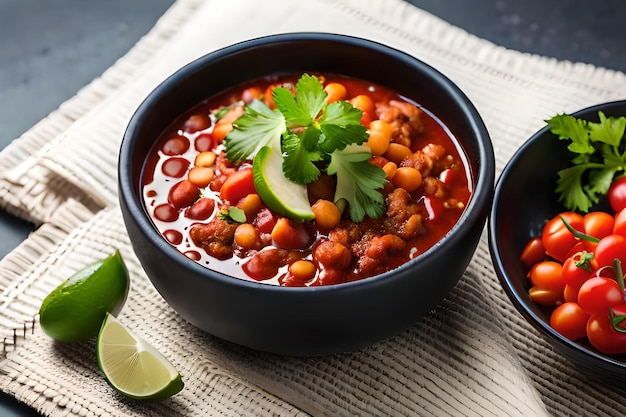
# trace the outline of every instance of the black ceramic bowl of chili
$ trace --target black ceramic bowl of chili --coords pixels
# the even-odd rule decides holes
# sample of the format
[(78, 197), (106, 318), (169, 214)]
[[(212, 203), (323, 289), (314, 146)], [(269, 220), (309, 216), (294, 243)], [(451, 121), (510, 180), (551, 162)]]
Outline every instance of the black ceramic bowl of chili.
[[(473, 256), (492, 203), (495, 166), (492, 144), (482, 120), (469, 99), (445, 75), (414, 57), (379, 43), (343, 35), (311, 33), (291, 33), (258, 38), (217, 50), (183, 67), (157, 87), (140, 106), (129, 123), (121, 147), (119, 161), (119, 184), (121, 209), (133, 248), (150, 280), (170, 306), (192, 324), (224, 340), (266, 352), (298, 356), (330, 354), (363, 348), (403, 331), (429, 313), (457, 283)], [(309, 202), (314, 204), (313, 192), (330, 201), (343, 180), (340, 223), (323, 226), (326, 215), (313, 219), (309, 212), (287, 219), (293, 210), (254, 199), (252, 215), (242, 197), (256, 192), (242, 181), (224, 193), (221, 189), (229, 174), (250, 169), (257, 161), (244, 155), (235, 164), (224, 160), (229, 139), (215, 141), (219, 122), (216, 118), (191, 126), (208, 113), (221, 117), (229, 110), (220, 105), (229, 95), (251, 104), (250, 91), (271, 107), (263, 90), (271, 84), (298, 96), (294, 89), (303, 76), (326, 84), (345, 81), (352, 98), (359, 93), (358, 83), (367, 82), (375, 101), (385, 101), (391, 125), (400, 112), (404, 123), (410, 121), (415, 110), (424, 123), (448, 137), (452, 146), (422, 143), (412, 155), (426, 165), (431, 155), (441, 159), (428, 169), (421, 167), (419, 186), (413, 186), (413, 171), (405, 170), (394, 183), (389, 172), (390, 153), (369, 156), (367, 175), (379, 180), (381, 198), (358, 202), (346, 180), (338, 178), (348, 162), (324, 145), (328, 155), (310, 161), (331, 179), (330, 186), (307, 184)], [(433, 242), (418, 244), (405, 234), (411, 217), (415, 229), (427, 235), (429, 216), (433, 219), (441, 204), (456, 215)], [(287, 224), (309, 236), (300, 245), (281, 242), (259, 219), (269, 212), (274, 222)], [(443, 192), (455, 168), (461, 178), (458, 195), (449, 196), (439, 204), (414, 196), (430, 184), (432, 197), (440, 185)], [(318, 257), (323, 242), (341, 241), (343, 235), (343, 246), (354, 249), (339, 267), (328, 260), (338, 245)], [(188, 173), (208, 154), (211, 183), (200, 184)], [(375, 129), (365, 113), (371, 112), (376, 120), (385, 111), (379, 109), (360, 112), (358, 134)], [(242, 224), (265, 248), (232, 238), (235, 229)], [(307, 279), (293, 280), (292, 265), (296, 261), (313, 270)], [(172, 204), (171, 196), (186, 187), (193, 189), (191, 201)], [(367, 227), (379, 228), (373, 238), (356, 242), (345, 236), (368, 235)], [(228, 245), (213, 240), (216, 228), (229, 235)], [(382, 253), (370, 248), (377, 237), (398, 244), (381, 243)], [(411, 137), (411, 122), (395, 127)], [(279, 259), (258, 257), (259, 253), (282, 253)], [(278, 272), (264, 276), (264, 271), (276, 261)], [(395, 203), (404, 218), (389, 216)], [(197, 201), (209, 196), (214, 200), (191, 208)], [(329, 118), (310, 124), (323, 129)], [(182, 135), (183, 148), (176, 151), (177, 138)], [(405, 255), (404, 261), (394, 254), (394, 246)], [(407, 164), (398, 159), (393, 172)], [(376, 98), (377, 90), (393, 97)], [(199, 193), (188, 183), (191, 179), (201, 189)], [(182, 217), (187, 223), (170, 228)], [(289, 200), (279, 189), (276, 198)], [(334, 136), (329, 126), (323, 138)], [(409, 140), (405, 147), (417, 147)]]
[[(558, 172), (571, 166), (575, 154), (568, 150), (569, 141), (560, 140), (547, 125), (529, 138), (510, 159), (498, 180), (488, 226), (490, 250), (495, 270), (505, 292), (517, 310), (555, 349), (580, 370), (592, 378), (611, 383), (626, 382), (626, 354), (604, 354), (593, 347), (585, 337), (571, 340), (551, 327), (550, 318), (554, 308), (539, 304), (532, 299), (529, 293), (531, 282), (528, 276), (528, 268), (521, 260), (522, 251), (531, 239), (541, 235), (546, 222), (561, 213), (570, 211), (563, 206), (556, 191)], [(576, 118), (598, 123), (600, 111), (607, 117), (620, 117), (626, 115), (626, 101), (615, 101), (586, 108), (571, 114)], [(606, 196), (599, 196), (599, 201), (589, 210), (611, 212)]]

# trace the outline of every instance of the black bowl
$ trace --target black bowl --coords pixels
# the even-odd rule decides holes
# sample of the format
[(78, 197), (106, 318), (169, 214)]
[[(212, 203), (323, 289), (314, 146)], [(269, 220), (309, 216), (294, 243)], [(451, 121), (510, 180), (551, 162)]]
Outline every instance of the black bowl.
[[(513, 156), (504, 169), (498, 180), (488, 226), (490, 250), (495, 270), (505, 292), (519, 312), (564, 356), (582, 371), (596, 379), (626, 382), (626, 358), (612, 357), (600, 353), (584, 342), (573, 342), (553, 330), (549, 324), (550, 310), (533, 303), (528, 294), (529, 281), (519, 257), (524, 246), (532, 237), (539, 236), (546, 221), (564, 210), (555, 193), (557, 172), (570, 165), (573, 155), (567, 148), (568, 142), (559, 140), (546, 126), (531, 137)], [(602, 111), (607, 116), (626, 116), (626, 101), (618, 101), (586, 108), (572, 115), (598, 123), (598, 111)], [(599, 208), (608, 206), (605, 201), (599, 201)]]
[[(204, 56), (182, 68), (154, 90), (140, 106), (130, 122), (121, 145), (119, 161), (119, 196), (124, 219), (134, 250), (151, 281), (166, 301), (184, 318), (198, 327), (222, 339), (262, 351), (292, 355), (319, 355), (359, 349), (398, 333), (415, 323), (437, 305), (460, 279), (474, 252), (487, 218), (493, 196), (495, 165), (492, 144), (481, 118), (467, 97), (445, 76), (416, 58), (381, 44), (358, 38), (331, 34), (299, 33), (268, 36), (233, 45)], [(324, 287), (287, 288), (233, 278), (210, 270), (180, 254), (157, 233), (144, 209), (140, 189), (140, 178), (145, 159), (154, 141), (174, 119), (203, 100), (240, 83), (272, 73), (324, 72), (356, 77), (383, 85), (419, 102), (440, 118), (460, 141), (470, 164), (473, 195), (461, 218), (448, 235), (434, 247), (407, 264), (388, 273), (360, 281)]]

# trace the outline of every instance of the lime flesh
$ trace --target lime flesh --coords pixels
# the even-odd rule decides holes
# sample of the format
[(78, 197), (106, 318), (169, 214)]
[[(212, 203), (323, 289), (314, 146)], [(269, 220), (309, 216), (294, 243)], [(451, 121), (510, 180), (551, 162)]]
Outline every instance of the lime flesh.
[(39, 310), (41, 327), (47, 335), (57, 340), (65, 342), (75, 342), (88, 340), (97, 335), (107, 312), (117, 314), (125, 302), (129, 289), (129, 279), (128, 270), (118, 250), (113, 254), (88, 266), (77, 272), (57, 287), (43, 300)]
[(96, 347), (99, 366), (109, 384), (124, 396), (138, 400), (144, 400), (153, 401), (166, 399), (182, 390), (184, 385), (181, 377), (176, 369), (160, 352), (144, 339), (134, 334), (116, 318), (108, 313), (99, 334)]
[(283, 159), (281, 154), (268, 147), (262, 147), (255, 157), (253, 163), (253, 171), (255, 188), (259, 196), (268, 208), (276, 213), (284, 216), (296, 221), (301, 222), (314, 219), (314, 215), (309, 202), (307, 194), (307, 189), (305, 185), (297, 184), (285, 177), (282, 168)]

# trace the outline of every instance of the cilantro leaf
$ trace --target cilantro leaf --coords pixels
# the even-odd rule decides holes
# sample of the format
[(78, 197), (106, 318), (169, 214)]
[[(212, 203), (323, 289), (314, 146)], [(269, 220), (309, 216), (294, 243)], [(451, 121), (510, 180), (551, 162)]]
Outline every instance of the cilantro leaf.
[(344, 198), (348, 203), (351, 220), (357, 223), (362, 221), (366, 215), (372, 218), (379, 218), (384, 212), (385, 208), (384, 199), (379, 189), (383, 188), (386, 182), (386, 176), (383, 170), (368, 161), (371, 156), (369, 149), (362, 145), (350, 145), (343, 149), (332, 151), (331, 160), (326, 172), (331, 175), (336, 174), (337, 180), (337, 186), (334, 198), (335, 203)]
[(598, 123), (589, 122), (588, 124), (590, 137), (592, 141), (602, 142), (615, 147), (619, 145), (621, 140), (624, 135), (624, 132), (626, 128), (626, 117), (614, 118), (606, 118), (603, 112), (599, 112), (599, 116), (600, 122)]
[(613, 180), (617, 173), (626, 169), (626, 143), (622, 143), (626, 126), (626, 117), (607, 117), (599, 111), (599, 122), (592, 122), (567, 115), (558, 115), (546, 121), (550, 127), (551, 132), (558, 136), (562, 140), (571, 140), (568, 149), (575, 154), (571, 161), (571, 166), (558, 172), (556, 192), (560, 200), (567, 209), (588, 212), (592, 205), (598, 203), (601, 196), (607, 193)]
[(307, 184), (319, 178), (321, 172), (313, 162), (321, 160), (322, 158), (320, 153), (316, 151), (310, 151), (311, 147), (306, 147), (307, 137), (311, 140), (315, 140), (319, 137), (319, 133), (311, 129), (308, 129), (303, 132), (303, 140), (292, 132), (285, 136), (283, 140), (283, 170), (286, 177), (299, 184)]
[(261, 100), (255, 99), (247, 106), (244, 114), (235, 121), (233, 130), (229, 132), (224, 141), (226, 156), (231, 162), (238, 163), (255, 156), (259, 149), (265, 146), (269, 146), (280, 152), (281, 144), (281, 137), (286, 128), (284, 116), (278, 111), (274, 111), (265, 105)]

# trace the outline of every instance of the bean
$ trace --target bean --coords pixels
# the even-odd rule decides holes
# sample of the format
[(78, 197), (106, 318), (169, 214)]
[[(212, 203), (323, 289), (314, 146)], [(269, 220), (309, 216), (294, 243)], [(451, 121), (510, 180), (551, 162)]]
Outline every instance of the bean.
[(315, 276), (316, 272), (316, 267), (314, 263), (308, 260), (299, 260), (292, 263), (289, 267), (289, 272), (296, 280), (301, 281), (307, 281), (311, 279)]
[(209, 185), (212, 180), (214, 176), (214, 169), (210, 167), (201, 166), (197, 166), (192, 168), (189, 172), (188, 177), (189, 181), (198, 187), (203, 188)]
[(209, 218), (213, 214), (215, 206), (215, 200), (208, 198), (199, 198), (192, 206), (187, 209), (186, 216), (191, 219), (198, 220), (205, 220)]
[(211, 134), (207, 133), (203, 133), (198, 135), (194, 141), (194, 145), (195, 149), (199, 152), (203, 152), (212, 150), (215, 146), (213, 138)]
[(339, 209), (333, 202), (323, 199), (319, 199), (313, 204), (312, 209), (315, 216), (315, 221), (317, 225), (320, 229), (330, 230), (337, 226), (341, 219), (341, 214)]
[(354, 97), (349, 101), (353, 106), (357, 108), (363, 112), (367, 113), (370, 115), (375, 115), (375, 105), (371, 97), (367, 95), (362, 94)]
[(236, 206), (244, 211), (248, 220), (252, 220), (256, 218), (258, 212), (262, 208), (263, 204), (258, 194), (249, 194), (238, 201)]
[(212, 167), (215, 163), (216, 159), (216, 155), (214, 152), (210, 151), (204, 151), (206, 152), (201, 152), (195, 157), (194, 164), (196, 166), (208, 167)]
[(191, 116), (185, 121), (184, 126), (184, 130), (191, 133), (206, 129), (211, 126), (211, 121), (209, 117), (205, 115), (196, 114)]
[(164, 161), (161, 168), (162, 171), (165, 175), (176, 178), (180, 178), (184, 176), (187, 171), (189, 167), (189, 162), (186, 158), (178, 157), (172, 157)]
[(161, 150), (164, 154), (169, 156), (180, 155), (186, 152), (189, 148), (190, 144), (188, 139), (184, 136), (175, 136), (170, 138), (162, 145)]
[(332, 82), (327, 84), (324, 88), (327, 94), (327, 98), (326, 99), (327, 103), (332, 103), (336, 101), (343, 100), (346, 98), (347, 91), (344, 85), (336, 82)]
[(182, 180), (173, 186), (170, 190), (168, 196), (168, 202), (173, 206), (178, 209), (189, 206), (197, 200), (199, 196), (199, 191), (198, 187), (188, 180)]
[(405, 160), (411, 157), (412, 151), (407, 146), (397, 143), (390, 143), (384, 155), (386, 158), (394, 162), (399, 165)]
[(244, 249), (253, 249), (258, 247), (261, 241), (260, 234), (258, 230), (252, 225), (248, 223), (243, 223), (238, 226), (235, 230), (234, 237), (235, 242)]
[(410, 192), (414, 191), (420, 187), (422, 182), (422, 176), (420, 172), (416, 169), (412, 167), (401, 167), (397, 169), (395, 174), (393, 178), (393, 183), (396, 187), (405, 189), (406, 191)]
[(388, 181), (392, 181), (396, 173), (398, 168), (396, 163), (389, 161), (382, 168), (386, 175)]
[(277, 220), (277, 221), (271, 232), (271, 237), (273, 242), (278, 248), (290, 250), (299, 250), (306, 249), (310, 244), (311, 239), (308, 233), (302, 224), (295, 223), (286, 218), (282, 217)]
[(155, 207), (154, 212), (155, 219), (165, 222), (172, 222), (177, 220), (179, 213), (176, 208), (169, 204), (162, 204)]

